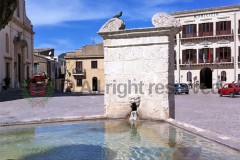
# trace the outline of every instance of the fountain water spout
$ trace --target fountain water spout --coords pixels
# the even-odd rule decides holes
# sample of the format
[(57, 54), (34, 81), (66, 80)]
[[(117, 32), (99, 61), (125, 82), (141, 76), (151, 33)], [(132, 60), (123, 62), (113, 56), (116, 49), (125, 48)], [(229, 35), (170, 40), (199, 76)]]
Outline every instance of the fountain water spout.
[(140, 103), (140, 96), (132, 96), (128, 98), (130, 99), (129, 100), (131, 104), (131, 107), (132, 111), (131, 111), (129, 120), (132, 121), (136, 121), (137, 119), (137, 108), (139, 107)]
[(136, 121), (137, 119), (137, 112), (136, 111), (132, 111), (129, 119), (130, 120)]

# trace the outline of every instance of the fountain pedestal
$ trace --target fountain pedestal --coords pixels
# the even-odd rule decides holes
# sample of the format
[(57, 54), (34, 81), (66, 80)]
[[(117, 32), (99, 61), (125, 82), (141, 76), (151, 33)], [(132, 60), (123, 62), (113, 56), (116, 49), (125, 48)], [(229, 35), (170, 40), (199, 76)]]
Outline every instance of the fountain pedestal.
[[(175, 106), (173, 89), (174, 85), (174, 36), (180, 32), (181, 26), (175, 19), (168, 15), (160, 13), (153, 16), (153, 23), (156, 27), (124, 30), (120, 30), (122, 25), (117, 19), (116, 24), (113, 19), (108, 21), (100, 30), (99, 33), (103, 38), (105, 71), (105, 106), (106, 116), (109, 118), (126, 118), (131, 112), (129, 97), (134, 96), (138, 96), (142, 99), (137, 111), (138, 116), (145, 119), (151, 119), (164, 120), (170, 118), (168, 117), (174, 118)], [(110, 28), (112, 24), (114, 27)]]

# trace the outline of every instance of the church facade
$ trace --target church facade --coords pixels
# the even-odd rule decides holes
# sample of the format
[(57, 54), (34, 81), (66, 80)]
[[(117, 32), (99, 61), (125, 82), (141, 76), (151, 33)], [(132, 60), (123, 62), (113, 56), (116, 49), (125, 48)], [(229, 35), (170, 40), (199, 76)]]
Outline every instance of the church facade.
[(19, 88), (23, 86), (25, 79), (32, 77), (33, 69), (33, 42), (34, 44), (33, 38), (34, 34), (33, 30), (33, 26), (30, 21), (26, 15), (25, 0), (18, 0), (18, 4), (13, 16), (12, 20), (0, 31), (0, 74), (0, 91), (7, 85), (5, 80), (8, 80), (10, 83), (8, 87), (11, 88)]
[(182, 32), (176, 36), (175, 43), (175, 82), (185, 83), (199, 85), (200, 88), (205, 89), (218, 88), (226, 82), (240, 81), (240, 40), (239, 42), (240, 34), (240, 5), (233, 5), (235, 6), (230, 6), (184, 11), (172, 13), (171, 15), (180, 21), (182, 25)]

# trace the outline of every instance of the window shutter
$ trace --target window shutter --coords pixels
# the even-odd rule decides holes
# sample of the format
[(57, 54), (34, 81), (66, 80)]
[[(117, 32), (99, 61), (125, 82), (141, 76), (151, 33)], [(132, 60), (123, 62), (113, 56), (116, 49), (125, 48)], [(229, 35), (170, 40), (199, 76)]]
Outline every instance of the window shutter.
[(213, 23), (210, 23), (210, 32), (213, 32)]
[(228, 34), (231, 34), (231, 21), (227, 21), (227, 28)]
[(186, 36), (186, 25), (183, 25), (183, 27), (182, 34), (183, 32), (182, 37), (185, 38)]
[(220, 22), (216, 22), (216, 35), (218, 35), (220, 30)]
[(220, 48), (216, 48), (216, 62), (218, 60), (220, 63)]
[(227, 58), (228, 62), (231, 62), (231, 47), (227, 47)]
[(193, 24), (193, 36), (196, 36), (196, 24)]
[(184, 64), (186, 60), (186, 53), (185, 55), (186, 51), (187, 50), (182, 50), (182, 64)]
[(203, 24), (199, 24), (199, 36), (202, 36), (203, 28)]
[(210, 52), (209, 50), (210, 54), (210, 59), (211, 57), (210, 62), (213, 62), (213, 48), (210, 48)]

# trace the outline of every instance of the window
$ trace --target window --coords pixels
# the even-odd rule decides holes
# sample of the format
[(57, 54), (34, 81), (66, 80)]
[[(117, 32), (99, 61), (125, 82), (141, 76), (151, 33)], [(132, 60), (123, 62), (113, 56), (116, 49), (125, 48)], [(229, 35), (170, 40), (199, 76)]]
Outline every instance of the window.
[(238, 62), (240, 62), (240, 46), (237, 48), (239, 48), (238, 51)]
[(221, 48), (217, 48), (216, 51), (216, 59), (220, 60), (220, 62), (231, 62), (231, 48), (229, 47), (219, 47)]
[(182, 63), (185, 64), (190, 63), (188, 62), (195, 63), (196, 63), (196, 50), (194, 49), (186, 49), (188, 50), (183, 50), (182, 53)]
[(187, 72), (187, 81), (192, 82), (192, 74), (189, 70), (189, 72)]
[(183, 25), (183, 30), (182, 35), (183, 33), (183, 38), (196, 36), (196, 24), (191, 24), (187, 25)]
[(9, 37), (7, 33), (6, 34), (5, 44), (6, 46), (6, 53), (9, 53)]
[(231, 34), (231, 21), (220, 21), (222, 22), (217, 22), (216, 25), (216, 34), (219, 35)]
[(198, 56), (199, 60), (199, 63), (212, 63), (213, 61), (213, 49), (211, 48), (202, 48), (204, 49), (199, 49), (199, 58)]
[(225, 21), (221, 22), (220, 23), (220, 31), (228, 30), (227, 29), (227, 22)]
[(240, 34), (240, 19), (239, 22), (238, 26), (239, 26), (238, 30), (238, 34)]
[(199, 36), (212, 36), (213, 34), (213, 23), (201, 23), (203, 24), (199, 24)]
[(81, 88), (82, 84), (82, 79), (77, 79), (77, 86), (79, 87), (80, 86)]
[(204, 23), (203, 26), (203, 30), (201, 31), (205, 32), (209, 32), (210, 30), (210, 24), (208, 23)]
[(34, 63), (34, 75), (35, 75), (39, 74), (37, 73), (38, 71), (38, 63)]
[(193, 32), (193, 25), (187, 25), (186, 28), (186, 34), (192, 34)]
[(221, 81), (226, 81), (227, 80), (226, 75), (226, 71), (222, 71), (221, 74)]
[(76, 64), (76, 74), (80, 74), (83, 73), (82, 62), (83, 61), (77, 61)]
[(10, 63), (7, 62), (6, 65), (6, 77), (9, 78), (10, 78)]
[(91, 68), (97, 68), (98, 66), (97, 65), (97, 61), (91, 61)]

